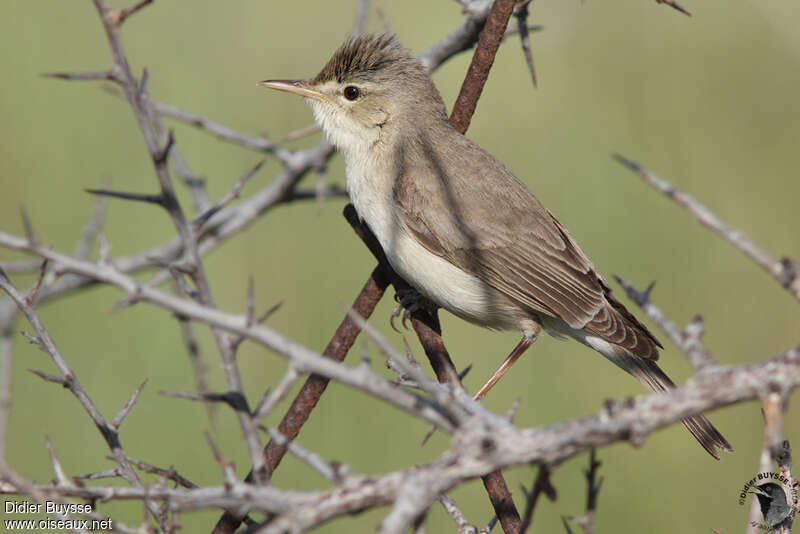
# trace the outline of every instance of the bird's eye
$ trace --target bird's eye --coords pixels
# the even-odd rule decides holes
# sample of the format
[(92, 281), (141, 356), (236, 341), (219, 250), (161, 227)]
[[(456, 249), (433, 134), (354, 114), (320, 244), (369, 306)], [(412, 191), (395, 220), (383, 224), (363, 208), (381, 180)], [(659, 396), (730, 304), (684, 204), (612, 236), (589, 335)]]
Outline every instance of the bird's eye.
[(344, 88), (343, 93), (346, 99), (352, 101), (356, 100), (360, 95), (360, 91), (358, 87), (352, 86), (348, 86)]

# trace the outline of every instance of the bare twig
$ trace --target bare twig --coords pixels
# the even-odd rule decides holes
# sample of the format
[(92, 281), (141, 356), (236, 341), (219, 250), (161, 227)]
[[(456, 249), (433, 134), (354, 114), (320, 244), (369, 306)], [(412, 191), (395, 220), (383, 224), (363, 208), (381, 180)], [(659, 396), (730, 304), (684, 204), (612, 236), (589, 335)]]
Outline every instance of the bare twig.
[(151, 194), (128, 192), (116, 191), (104, 189), (86, 189), (85, 192), (95, 195), (115, 198), (140, 202), (151, 203), (164, 207), (166, 200), (161, 194)]
[(151, 474), (155, 474), (168, 479), (185, 488), (191, 489), (198, 488), (198, 486), (178, 473), (173, 467), (167, 469), (159, 468), (145, 462), (131, 458), (128, 460), (139, 469)]
[[(773, 359), (751, 365), (725, 368), (701, 375), (686, 385), (670, 391), (611, 405), (601, 412), (575, 420), (542, 428), (516, 430), (500, 417), (491, 420), (499, 424), (501, 419), (505, 428), (493, 428), (490, 435), (475, 431), (478, 425), (468, 425), (457, 431), (454, 437), (458, 452), (447, 453), (435, 461), (406, 471), (363, 480), (351, 477), (348, 482), (329, 491), (325, 498), (300, 506), (273, 520), (262, 532), (280, 532), (285, 528), (307, 529), (348, 511), (362, 510), (367, 503), (371, 505), (394, 503), (410, 491), (413, 499), (403, 499), (403, 523), (409, 526), (418, 515), (453, 485), (491, 470), (516, 464), (515, 459), (522, 463), (541, 462), (551, 465), (615, 440), (628, 440), (636, 434), (640, 437), (666, 425), (719, 406), (756, 398), (763, 394), (769, 382), (783, 390), (796, 388), (800, 383), (800, 347), (795, 347)], [(487, 455), (487, 445), (492, 451)]]
[(265, 395), (260, 403), (255, 407), (253, 418), (258, 421), (269, 415), (275, 407), (285, 396), (300, 376), (298, 372), (290, 365), (278, 384), (269, 396)]
[(106, 204), (105, 198), (99, 197), (95, 203), (92, 213), (82, 233), (78, 244), (75, 250), (75, 257), (82, 259), (88, 259), (93, 244), (99, 233), (101, 232), (105, 216)]
[(39, 244), (38, 238), (32, 224), (26, 209), (24, 207), (20, 207), (20, 214), (22, 221), (25, 234), (26, 237), (31, 244)]
[(537, 86), (537, 78), (530, 41), (530, 34), (529, 27), (527, 23), (527, 19), (529, 12), (529, 2), (524, 2), (517, 7), (514, 13), (517, 19), (517, 29), (519, 33), (521, 45), (528, 69), (530, 73), (534, 88)]
[(782, 286), (792, 293), (796, 299), (800, 302), (800, 278), (797, 271), (797, 262), (788, 258), (776, 260), (752, 241), (741, 231), (724, 223), (705, 206), (687, 193), (676, 188), (672, 185), (634, 162), (616, 153), (614, 158), (637, 174), (649, 185), (672, 200), (685, 209), (703, 225), (710, 229), (732, 245), (767, 272)]
[(28, 293), (25, 297), (25, 301), (28, 305), (35, 306), (37, 295), (43, 279), (45, 275), (47, 268), (48, 263), (46, 259), (42, 261), (40, 266), (39, 273), (32, 287)]
[(315, 122), (315, 123), (299, 129), (291, 131), (280, 138), (276, 141), (276, 144), (280, 144), (285, 142), (290, 141), (296, 140), (321, 131), (321, 127)]
[(74, 73), (61, 72), (51, 73), (45, 73), (41, 74), (42, 77), (49, 78), (68, 80), (72, 81), (99, 80), (117, 81), (117, 77), (114, 71), (110, 70), (109, 71)]
[[(196, 337), (192, 323), (188, 320), (180, 316), (176, 316), (180, 328), (183, 341), (186, 348), (193, 374), (196, 390), (201, 394), (209, 392), (209, 388), (207, 378), (208, 367), (200, 351), (200, 347)], [(213, 428), (216, 421), (216, 412), (214, 404), (210, 403), (206, 404), (207, 415)], [(180, 290), (178, 282), (173, 280), (173, 290), (177, 295)]]
[(153, 0), (141, 0), (136, 3), (130, 7), (119, 10), (114, 18), (114, 23), (119, 26), (130, 16), (136, 13), (141, 9), (145, 7), (153, 2)]
[(152, 101), (157, 112), (175, 119), (205, 131), (222, 140), (243, 146), (249, 149), (271, 154), (284, 163), (294, 162), (294, 158), (289, 150), (285, 149), (265, 138), (254, 136), (240, 132), (201, 116), (161, 102)]
[[(130, 465), (120, 443), (117, 430), (108, 423), (95, 405), (62, 355), (47, 331), (36, 312), (17, 289), (13, 286), (8, 278), (0, 275), (0, 288), (8, 294), (28, 320), (36, 332), (40, 345), (49, 355), (61, 374), (58, 378), (61, 384), (71, 392), (79, 401), (87, 413), (100, 431), (119, 467), (121, 476), (129, 483), (136, 487), (142, 487), (142, 483)], [(50, 379), (45, 373), (34, 372), (43, 378)], [(155, 517), (158, 517), (157, 511), (151, 509)]]
[(128, 415), (138, 399), (139, 396), (147, 383), (145, 379), (142, 383), (134, 392), (117, 415), (113, 419), (110, 424), (114, 429), (118, 430), (124, 419)]
[(536, 505), (540, 496), (544, 494), (553, 502), (556, 498), (556, 491), (550, 481), (550, 468), (545, 465), (540, 465), (537, 475), (530, 491), (527, 490), (524, 486), (521, 488), (526, 497), (526, 504), (521, 525), (520, 532), (522, 534), (526, 533), (530, 527)]
[(277, 444), (285, 448), (296, 457), (300, 460), (305, 463), (330, 482), (335, 483), (342, 478), (342, 473), (348, 469), (341, 464), (337, 464), (337, 469), (335, 469), (317, 454), (301, 446), (288, 438), (275, 429), (271, 428), (262, 427)]
[(71, 481), (64, 471), (62, 466), (56, 455), (53, 447), (48, 435), (45, 432), (45, 442), (50, 457), (51, 463), (55, 476), (55, 481), (56, 485), (70, 485)]
[[(329, 381), (327, 377), (317, 374), (311, 374), (304, 384), (279, 424), (278, 431), (289, 439), (295, 438), (325, 391)], [(356, 310), (361, 317), (370, 317), (389, 283), (387, 276), (382, 267), (377, 267), (370, 276), (352, 305), (352, 309)], [(343, 361), (356, 339), (359, 332), (358, 328), (349, 316), (346, 314), (323, 353), (325, 357), (339, 362)], [(226, 511), (214, 527), (213, 534), (229, 534), (236, 530), (240, 524), (244, 515)], [(264, 450), (268, 468), (272, 472), (279, 464), (287, 449), (271, 439)], [(251, 479), (250, 474), (245, 480)]]
[(552, 464), (608, 443), (629, 439), (632, 434), (644, 435), (691, 415), (736, 402), (761, 397), (769, 385), (786, 392), (800, 386), (800, 347), (795, 347), (778, 357), (748, 366), (728, 367), (699, 376), (688, 384), (671, 391), (612, 405), (598, 413), (572, 421), (540, 428), (516, 429), (503, 418), (484, 411), (475, 412), (477, 419), (455, 431), (455, 449), (428, 463), (402, 471), (367, 477), (350, 475), (341, 483), (323, 494), (317, 492), (299, 493), (246, 485), (233, 478), (226, 486), (198, 491), (163, 488), (92, 487), (42, 488), (62, 496), (74, 495), (84, 498), (168, 499), (172, 508), (215, 506), (242, 511), (260, 509), (278, 514), (262, 532), (280, 532), (289, 527), (304, 530), (341, 515), (392, 503), (409, 490), (414, 497), (406, 510), (408, 525), (451, 487), (497, 468), (534, 462)]
[(192, 224), (196, 229), (200, 228), (203, 224), (221, 209), (235, 199), (239, 197), (241, 190), (249, 179), (262, 167), (266, 160), (262, 159), (246, 172), (241, 177), (226, 194), (221, 197), (218, 201), (192, 220)]
[[(146, 93), (144, 80), (140, 86), (130, 68), (119, 35), (119, 22), (124, 19), (117, 19), (118, 12), (111, 9), (104, 0), (93, 0), (104, 27), (113, 58), (115, 71), (119, 73), (120, 84), (136, 120), (150, 156), (161, 191), (160, 196), (163, 200), (163, 206), (172, 220), (182, 242), (186, 261), (192, 266), (192, 278), (197, 288), (199, 298), (202, 303), (212, 308), (216, 306), (203, 266), (199, 250), (197, 230), (188, 221), (178, 202), (168, 170), (167, 159), (174, 142), (174, 136), (170, 130), (166, 140), (160, 141), (157, 130), (152, 123), (152, 116), (157, 112), (152, 107), (149, 99), (141, 97)], [(262, 482), (261, 474), (264, 468), (260, 439), (249, 411), (236, 410), (237, 418), (256, 474), (256, 482)], [(243, 389), (241, 379), (227, 335), (222, 329), (212, 327), (212, 333), (223, 362), (223, 366), (229, 389), (241, 393)]]
[(237, 392), (212, 393), (197, 393), (181, 391), (161, 391), (160, 394), (167, 397), (178, 398), (202, 402), (213, 403), (221, 402), (228, 405), (235, 411), (249, 414), (249, 408), (246, 401), (241, 393)]
[(457, 528), (457, 534), (477, 534), (478, 530), (475, 526), (471, 525), (465, 517), (453, 499), (443, 494), (438, 499), (449, 516), (455, 521)]
[(698, 315), (689, 323), (684, 331), (680, 330), (675, 323), (664, 314), (650, 299), (650, 295), (655, 283), (651, 283), (644, 291), (639, 291), (626, 280), (614, 275), (615, 280), (620, 284), (627, 294), (645, 313), (669, 338), (684, 354), (692, 367), (698, 372), (711, 368), (718, 365), (702, 344), (701, 340), (703, 333), (703, 322), (702, 317)]
[(656, 0), (657, 3), (661, 4), (665, 4), (682, 13), (688, 16), (692, 16), (690, 12), (675, 0)]
[(515, 0), (495, 0), (480, 36), (479, 41), (466, 77), (453, 109), (450, 119), (451, 124), (462, 133), (466, 132), (492, 65), (515, 4)]

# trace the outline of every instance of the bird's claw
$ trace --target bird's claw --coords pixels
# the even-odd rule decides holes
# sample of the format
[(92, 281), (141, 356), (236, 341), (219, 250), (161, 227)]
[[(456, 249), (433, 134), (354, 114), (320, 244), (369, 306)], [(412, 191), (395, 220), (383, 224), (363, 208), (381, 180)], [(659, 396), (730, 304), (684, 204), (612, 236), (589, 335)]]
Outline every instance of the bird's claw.
[(401, 316), (401, 324), (407, 331), (409, 327), (407, 323), (412, 314), (417, 311), (433, 308), (433, 304), (428, 301), (420, 293), (413, 289), (398, 290), (395, 294), (395, 300), (398, 304), (391, 313), (390, 320), (390, 325), (396, 332), (401, 333), (395, 324), (395, 319)]

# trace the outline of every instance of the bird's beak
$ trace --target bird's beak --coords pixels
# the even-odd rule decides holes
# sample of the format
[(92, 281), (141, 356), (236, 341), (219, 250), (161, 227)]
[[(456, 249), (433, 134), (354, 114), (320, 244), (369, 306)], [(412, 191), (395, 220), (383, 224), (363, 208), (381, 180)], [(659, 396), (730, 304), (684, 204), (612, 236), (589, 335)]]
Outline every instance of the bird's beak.
[(265, 80), (257, 83), (258, 86), (264, 87), (294, 94), (307, 98), (311, 98), (322, 101), (330, 102), (330, 98), (325, 94), (311, 88), (307, 82), (302, 80)]

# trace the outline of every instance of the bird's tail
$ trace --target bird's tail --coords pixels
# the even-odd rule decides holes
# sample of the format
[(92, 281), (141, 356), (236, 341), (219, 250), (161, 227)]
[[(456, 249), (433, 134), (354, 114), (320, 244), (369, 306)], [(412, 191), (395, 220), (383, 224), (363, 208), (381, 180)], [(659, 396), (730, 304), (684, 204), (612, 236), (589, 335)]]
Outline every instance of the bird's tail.
[[(675, 384), (657, 365), (659, 341), (612, 295), (610, 288), (603, 283), (606, 299), (609, 305), (604, 308), (588, 323), (583, 331), (575, 332), (574, 337), (601, 353), (618, 366), (635, 377), (653, 392), (661, 392), (675, 388)], [(733, 448), (704, 415), (696, 415), (682, 420), (683, 424), (708, 453), (719, 460), (718, 448), (732, 452)]]
[[(638, 379), (644, 385), (653, 392), (661, 392), (675, 388), (675, 384), (654, 361), (641, 358), (631, 355), (625, 351), (617, 349), (613, 357), (604, 353), (606, 357)], [(684, 418), (682, 423), (707, 452), (716, 459), (720, 459), (718, 450), (722, 449), (733, 453), (733, 448), (729, 443), (703, 414)]]

